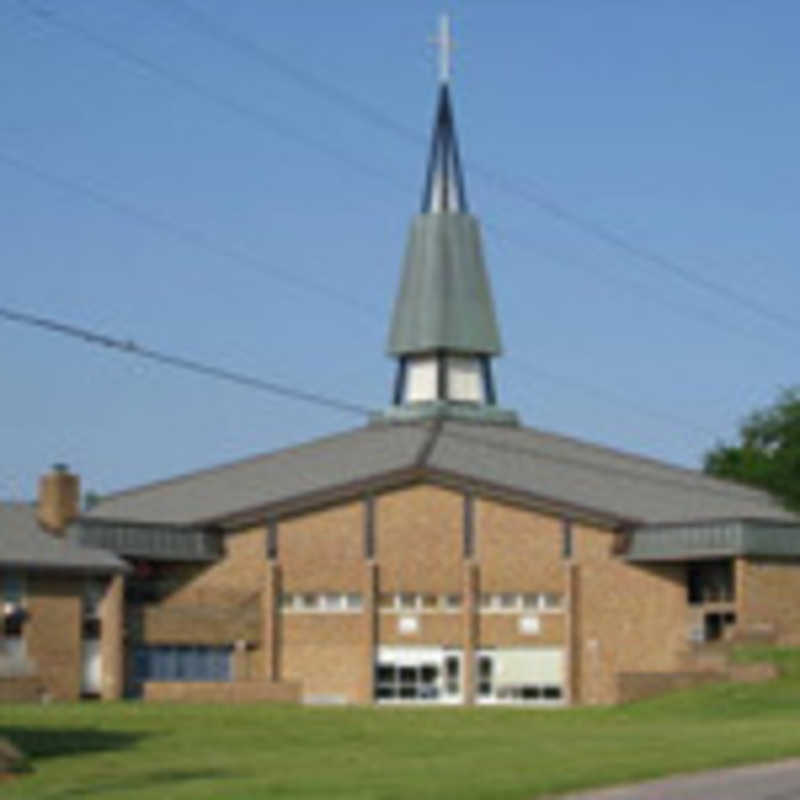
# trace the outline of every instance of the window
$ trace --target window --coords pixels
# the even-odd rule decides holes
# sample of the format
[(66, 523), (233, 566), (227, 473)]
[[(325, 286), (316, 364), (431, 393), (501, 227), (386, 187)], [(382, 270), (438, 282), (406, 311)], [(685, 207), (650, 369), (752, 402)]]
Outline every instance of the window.
[(387, 612), (399, 612), (403, 613), (414, 612), (449, 612), (460, 609), (462, 602), (462, 596), (458, 594), (438, 595), (431, 593), (398, 592), (400, 593), (382, 593), (379, 597), (379, 605), (381, 610)]
[(462, 602), (462, 596), (459, 594), (450, 594), (445, 596), (445, 605), (446, 609), (451, 610), (457, 610), (461, 608)]
[(545, 610), (553, 610), (561, 608), (562, 602), (562, 595), (555, 593), (546, 593), (541, 596), (541, 607)]
[(300, 596), (300, 602), (301, 608), (306, 609), (316, 609), (318, 605), (319, 600), (319, 596), (315, 593), (305, 593)]
[(422, 608), (428, 610), (436, 609), (438, 605), (438, 599), (437, 595), (433, 594), (423, 594), (421, 600)]
[(499, 596), (499, 607), (504, 610), (517, 609), (519, 596), (515, 594), (506, 593)]
[(23, 574), (15, 572), (7, 572), (2, 577), (3, 598), (4, 603), (13, 606), (20, 606), (24, 603), (25, 589), (25, 580)]
[(160, 645), (158, 646), (146, 646), (135, 648), (133, 656), (134, 678), (137, 683), (145, 681), (231, 681), (231, 658), (232, 648), (228, 646), (186, 645)]
[(362, 596), (357, 593), (350, 593), (346, 595), (346, 605), (348, 609), (353, 610), (360, 610), (363, 606)]
[(734, 586), (732, 562), (728, 560), (720, 560), (716, 561), (696, 562), (688, 565), (688, 602), (693, 605), (707, 603), (729, 603), (734, 601)]
[(529, 612), (534, 611), (558, 611), (562, 609), (563, 598), (562, 594), (553, 592), (528, 592), (524, 593), (508, 593), (482, 594), (480, 598), (481, 610), (485, 612), (502, 613), (517, 613), (521, 611)]
[(540, 595), (536, 593), (531, 593), (527, 594), (524, 594), (522, 599), (523, 603), (523, 607), (526, 609), (538, 609), (540, 602)]
[(513, 648), (482, 651), (476, 654), (476, 679), (477, 699), (481, 704), (504, 703), (557, 703), (563, 696), (564, 666), (564, 653), (558, 648)]
[(10, 572), (0, 575), (2, 594), (2, 609), (3, 635), (9, 639), (21, 637), (23, 633), (23, 629), (25, 618), (25, 578), (22, 573), (14, 572)]
[(449, 356), (447, 360), (448, 376), (447, 374), (448, 399), (455, 401), (481, 403), (485, 401), (484, 384), (480, 360), (476, 358)]
[(410, 652), (396, 654), (384, 652), (379, 658), (375, 666), (375, 698), (380, 701), (395, 701), (418, 702), (422, 701), (451, 702), (460, 696), (461, 688), (461, 660), (459, 654), (453, 653), (428, 651), (424, 653), (414, 654)]
[(303, 593), (282, 593), (280, 600), (281, 609), (286, 612), (314, 612), (343, 613), (359, 611), (363, 608), (363, 599), (361, 593), (323, 592), (325, 593), (305, 592)]

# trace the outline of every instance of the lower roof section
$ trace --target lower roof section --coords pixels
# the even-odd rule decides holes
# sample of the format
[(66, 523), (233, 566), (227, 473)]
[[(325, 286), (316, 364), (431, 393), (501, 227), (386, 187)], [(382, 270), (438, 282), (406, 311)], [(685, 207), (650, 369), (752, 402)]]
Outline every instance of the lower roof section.
[(703, 523), (647, 526), (633, 532), (627, 559), (634, 562), (697, 560), (722, 557), (745, 556), (778, 557), (800, 557), (800, 524), (782, 523), (759, 520), (720, 520)]

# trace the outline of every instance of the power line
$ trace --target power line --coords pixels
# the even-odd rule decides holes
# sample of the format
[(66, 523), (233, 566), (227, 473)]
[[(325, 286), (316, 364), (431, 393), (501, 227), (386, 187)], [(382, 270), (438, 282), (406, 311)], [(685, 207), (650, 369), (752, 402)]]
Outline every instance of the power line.
[[(371, 319), (383, 319), (383, 315), (374, 306), (366, 304), (349, 294), (298, 277), (287, 269), (274, 267), (253, 256), (241, 252), (226, 244), (216, 242), (197, 229), (175, 224), (150, 212), (85, 184), (46, 171), (37, 166), (0, 151), (0, 161), (57, 189), (72, 192), (114, 212), (127, 217), (178, 240), (216, 255), (225, 257), (251, 267), (265, 267), (281, 280), (315, 292), (334, 302), (341, 303), (368, 314)], [(610, 394), (602, 387), (589, 385), (567, 377), (557, 377), (541, 368), (535, 367), (516, 357), (509, 357), (507, 361), (513, 367), (540, 374), (584, 390), (588, 394)], [(699, 430), (704, 428), (695, 423), (679, 419), (673, 415), (653, 410), (644, 410), (626, 396), (621, 395), (615, 400), (641, 413), (657, 416), (672, 423)]]
[(198, 228), (181, 225), (119, 198), (98, 190), (87, 184), (49, 172), (30, 162), (0, 151), (1, 162), (46, 184), (84, 197), (96, 204), (109, 209), (182, 242), (215, 255), (220, 256), (263, 273), (267, 272), (281, 282), (297, 286), (345, 305), (371, 317), (379, 316), (377, 309), (336, 288), (298, 274), (293, 270), (269, 263), (260, 258), (214, 240)]
[[(536, 206), (539, 210), (646, 264), (707, 292), (718, 295), (756, 315), (793, 330), (800, 330), (800, 320), (770, 308), (764, 304), (721, 283), (698, 274), (672, 259), (636, 242), (608, 226), (579, 214), (564, 205), (493, 169), (473, 160), (466, 159), (465, 163), (472, 173), (480, 176), (500, 189)], [(281, 74), (307, 89), (336, 103), (356, 115), (379, 127), (415, 144), (424, 143), (424, 139), (407, 126), (388, 115), (384, 111), (354, 94), (293, 65), (243, 35), (221, 28), (209, 16), (179, 0), (166, 0), (190, 19), (195, 30), (229, 48), (255, 59), (268, 68)]]
[(542, 375), (547, 380), (571, 386), (588, 394), (603, 395), (605, 399), (617, 405), (621, 403), (643, 415), (669, 422), (686, 429), (712, 436), (716, 436), (717, 432), (708, 427), (687, 419), (641, 403), (632, 403), (626, 395), (598, 387), (592, 387), (583, 381), (536, 366), (516, 357), (508, 357), (505, 362), (522, 373)]
[[(1, 153), (0, 160), (60, 188), (78, 192), (100, 204), (127, 215), (193, 245), (251, 266), (265, 267), (283, 280), (325, 295), (377, 317), (379, 312), (373, 306), (367, 306), (346, 293), (298, 276), (289, 270), (265, 264), (262, 260), (236, 250), (229, 246), (216, 243), (199, 230), (176, 225), (157, 216), (82, 184), (46, 173), (38, 167)], [(161, 77), (174, 78), (170, 71), (81, 27), (59, 21), (59, 26), (69, 32), (77, 34), (125, 59), (156, 73)], [(273, 117), (257, 111), (215, 93), (209, 93), (198, 83), (179, 75), (174, 82), (217, 102), (223, 101), (230, 110), (245, 111), (248, 118), (274, 121)], [(30, 9), (37, 17), (50, 22), (54, 14), (38, 9)], [(511, 235), (496, 226), (491, 226), (504, 240), (513, 241)], [(303, 143), (316, 147), (320, 144), (318, 140), (311, 138)], [(712, 320), (701, 316), (702, 321), (713, 324)], [(599, 393), (606, 391), (595, 387), (592, 392)], [(727, 326), (722, 327), (741, 333), (738, 329)], [(681, 422), (695, 428), (700, 428), (696, 424)], [(340, 152), (325, 149), (329, 155)], [(628, 405), (638, 410), (637, 406), (628, 401)], [(403, 125), (396, 126), (409, 132)], [(670, 415), (672, 423), (678, 421)], [(662, 418), (667, 419), (667, 415), (659, 414)], [(387, 178), (386, 173), (382, 173), (383, 178)]]
[(125, 340), (46, 317), (31, 314), (0, 306), (0, 317), (8, 321), (45, 330), (101, 347), (186, 371), (230, 382), (238, 385), (326, 408), (362, 417), (371, 415), (371, 411), (365, 407), (325, 395), (288, 386), (248, 375), (192, 359), (141, 346), (130, 340)]
[[(248, 389), (256, 390), (361, 417), (371, 417), (372, 411), (365, 407), (325, 395), (265, 380), (217, 366), (141, 346), (130, 340), (126, 340), (50, 318), (0, 306), (0, 319), (76, 339), (92, 345), (144, 359), (170, 367), (233, 383)], [(536, 446), (492, 442), (464, 432), (442, 429), (439, 436), (508, 454), (512, 453), (526, 457), (597, 470), (597, 464), (584, 459), (558, 455)], [(604, 465), (602, 471), (657, 484), (686, 486), (677, 478), (661, 477)], [(717, 487), (709, 487), (709, 491), (727, 495), (738, 494), (737, 489), (721, 484)]]
[[(40, 20), (91, 43), (192, 93), (202, 97), (279, 135), (317, 150), (369, 176), (381, 180), (400, 192), (413, 191), (409, 185), (401, 186), (394, 176), (363, 162), (317, 138), (309, 136), (278, 118), (207, 88), (198, 82), (142, 56), (76, 23), (68, 22), (52, 11), (33, 5), (27, 0), (20, 0), (31, 14)], [(389, 124), (390, 118), (369, 104), (356, 98), (351, 94), (294, 67), (286, 66), (284, 61), (274, 57), (258, 45), (237, 35), (235, 41), (241, 40), (249, 43), (248, 52), (262, 53), (262, 62), (282, 64), (282, 73), (294, 76), (309, 86), (315, 86), (318, 92), (329, 92), (340, 101), (344, 98), (350, 98), (348, 105), (352, 110), (361, 107), (363, 112), (356, 112), (375, 123), (379, 118), (386, 122), (382, 126), (408, 138), (421, 139), (400, 123)], [(474, 162), (470, 162), (472, 168), (507, 189), (512, 189), (513, 185), (508, 179)], [(540, 201), (562, 218), (571, 212), (545, 199)], [(487, 227), (493, 228), (502, 236), (509, 238), (499, 227), (489, 223)], [(788, 317), (782, 320), (800, 328), (800, 322), (792, 321)], [(182, 5), (190, 13), (203, 18), (201, 13)], [(763, 308), (761, 316), (770, 317), (769, 309)], [(756, 303), (746, 298), (742, 298), (746, 304)], [(722, 287), (729, 295), (733, 290)], [(633, 245), (628, 253), (633, 255)], [(702, 288), (710, 290), (710, 284)], [(372, 109), (369, 114), (363, 109)], [(773, 314), (772, 321), (777, 321)]]

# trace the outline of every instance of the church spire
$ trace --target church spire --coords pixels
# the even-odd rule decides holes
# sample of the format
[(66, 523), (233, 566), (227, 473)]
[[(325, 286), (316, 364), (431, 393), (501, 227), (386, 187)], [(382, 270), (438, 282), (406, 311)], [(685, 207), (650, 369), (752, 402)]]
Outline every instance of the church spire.
[(440, 19), (439, 33), (435, 40), (439, 48), (439, 94), (421, 207), (421, 213), (467, 212), (467, 206), (465, 189), (459, 154), (449, 90), (453, 44), (450, 29), (449, 17), (444, 13)]
[(491, 360), (502, 351), (488, 276), (485, 268), (478, 222), (468, 211), (450, 96), (450, 57), (452, 45), (448, 17), (442, 17), (439, 32), (439, 91), (421, 210), (411, 223), (402, 278), (394, 308), (387, 352), (398, 360), (393, 405), (382, 415), (389, 419), (415, 419), (431, 417), (457, 418), (498, 423), (515, 423), (515, 414), (497, 408)]

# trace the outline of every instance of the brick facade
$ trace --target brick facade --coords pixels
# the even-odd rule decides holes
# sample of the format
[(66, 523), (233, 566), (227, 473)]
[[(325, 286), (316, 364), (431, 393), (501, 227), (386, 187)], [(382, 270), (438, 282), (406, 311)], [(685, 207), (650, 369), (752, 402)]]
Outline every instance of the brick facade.
[[(310, 701), (368, 703), (374, 699), (374, 666), (377, 648), (446, 648), (462, 654), (462, 702), (475, 702), (476, 652), (561, 652), (564, 664), (563, 700), (581, 704), (613, 703), (673, 682), (668, 676), (685, 674), (690, 615), (685, 564), (632, 565), (619, 555), (620, 533), (576, 521), (571, 524), (571, 546), (565, 548), (565, 520), (554, 515), (437, 485), (420, 483), (359, 497), (225, 534), (223, 557), (208, 566), (175, 566), (170, 590), (159, 601), (125, 607), (123, 576), (110, 579), (101, 606), (102, 698), (121, 696), (125, 669), (132, 670), (130, 654), (137, 645), (224, 645), (232, 648), (231, 685), (146, 682), (143, 696), (152, 699), (302, 699)], [(29, 581), (27, 645), (49, 693), (60, 700), (79, 697), (81, 678), (81, 580), (34, 577)], [(800, 616), (791, 600), (800, 592), (800, 563), (739, 559), (736, 566), (736, 607), (741, 627), (777, 629), (783, 642), (800, 642)], [(329, 593), (358, 598), (355, 608), (330, 609), (282, 608), (282, 599)], [(437, 598), (435, 607), (387, 608), (384, 598), (400, 593)], [(492, 597), (552, 596), (553, 606), (502, 608)], [(130, 640), (123, 642), (123, 617), (127, 623)], [(404, 617), (414, 617), (414, 626), (404, 625)]]
[(27, 611), (28, 615), (24, 631), (27, 654), (37, 665), (37, 673), (50, 696), (57, 700), (74, 700), (80, 696), (81, 688), (82, 642), (82, 582), (73, 578), (34, 574), (28, 577)]
[(736, 564), (736, 592), (737, 630), (741, 635), (756, 637), (763, 634), (781, 645), (800, 646), (800, 560), (793, 559), (739, 558)]

